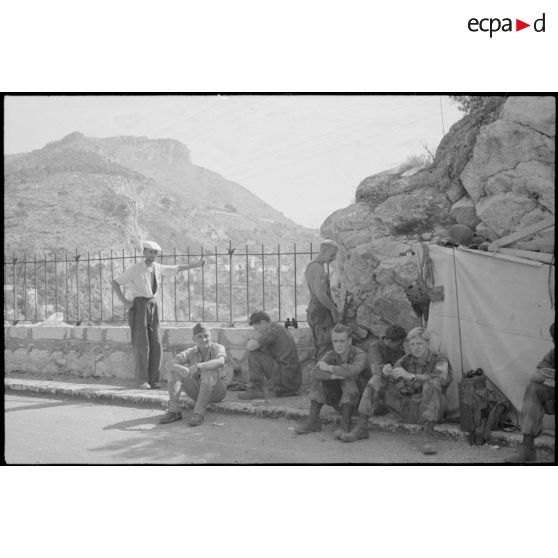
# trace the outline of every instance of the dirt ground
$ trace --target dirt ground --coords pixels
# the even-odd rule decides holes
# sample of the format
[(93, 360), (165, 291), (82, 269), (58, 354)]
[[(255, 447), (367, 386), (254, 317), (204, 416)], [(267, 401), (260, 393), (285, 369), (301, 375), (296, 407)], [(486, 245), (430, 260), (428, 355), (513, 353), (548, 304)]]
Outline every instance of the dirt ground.
[[(202, 426), (192, 429), (185, 420), (160, 426), (161, 410), (106, 405), (78, 400), (65, 400), (8, 393), (5, 397), (5, 459), (10, 464), (32, 463), (37, 464), (132, 464), (145, 463), (168, 464), (335, 464), (347, 463), (362, 464), (502, 464), (516, 449), (496, 446), (473, 447), (464, 442), (449, 440), (434, 440), (435, 455), (422, 454), (423, 436), (403, 433), (372, 432), (369, 439), (350, 444), (339, 442), (333, 438), (334, 425), (326, 425), (321, 432), (301, 436), (294, 433), (295, 421), (208, 413)], [(538, 451), (538, 463), (552, 463), (552, 452)]]

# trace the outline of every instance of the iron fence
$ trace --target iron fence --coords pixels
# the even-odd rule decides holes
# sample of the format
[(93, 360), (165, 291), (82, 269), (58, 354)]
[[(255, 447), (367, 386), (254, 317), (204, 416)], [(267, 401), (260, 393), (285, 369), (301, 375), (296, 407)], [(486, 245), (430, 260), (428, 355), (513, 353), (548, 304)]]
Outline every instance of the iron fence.
[[(184, 253), (161, 253), (158, 259), (160, 263), (170, 265), (191, 264), (200, 258), (206, 258), (205, 266), (188, 270), (171, 277), (163, 277), (158, 296), (161, 322), (225, 322), (246, 321), (251, 312), (262, 309), (269, 313), (273, 320), (282, 321), (289, 317), (304, 322), (308, 293), (303, 271), (315, 254), (311, 243), (308, 250), (297, 250), (296, 244), (284, 251), (279, 244), (276, 251), (267, 251), (263, 244), (259, 250), (250, 249), (247, 244), (241, 248), (230, 245), (225, 251), (201, 249), (194, 254), (189, 249)], [(72, 324), (127, 323), (126, 312), (111, 287), (111, 280), (118, 277), (126, 268), (143, 258), (142, 254), (110, 251), (110, 255), (102, 252), (81, 254), (76, 250), (75, 254), (51, 254), (4, 257), (4, 320), (12, 323), (25, 322), (40, 322), (58, 312), (62, 313), (64, 322)]]

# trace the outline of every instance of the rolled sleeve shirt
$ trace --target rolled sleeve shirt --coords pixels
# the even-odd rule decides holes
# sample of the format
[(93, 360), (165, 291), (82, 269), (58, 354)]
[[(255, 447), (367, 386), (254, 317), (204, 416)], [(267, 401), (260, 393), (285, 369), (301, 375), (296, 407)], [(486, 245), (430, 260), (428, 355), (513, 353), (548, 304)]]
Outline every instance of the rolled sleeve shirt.
[(180, 365), (188, 367), (198, 363), (210, 361), (222, 357), (223, 359), (223, 365), (211, 370), (197, 370), (210, 385), (215, 385), (221, 379), (225, 377), (224, 363), (226, 362), (226, 350), (224, 346), (216, 343), (211, 342), (208, 349), (206, 357), (204, 358), (200, 349), (196, 346), (186, 349), (175, 356), (174, 363)]
[(444, 355), (433, 353), (430, 350), (425, 360), (418, 359), (410, 354), (407, 354), (395, 363), (395, 367), (402, 367), (408, 372), (417, 375), (427, 375), (440, 381), (441, 387), (445, 390), (452, 380), (453, 375), (451, 366), (448, 359)]
[(153, 261), (152, 266), (147, 266), (144, 260), (134, 264), (127, 269), (115, 279), (117, 283), (126, 288), (128, 297), (132, 299), (137, 297), (152, 298), (155, 296), (152, 289), (153, 281), (153, 274), (155, 274), (157, 289), (157, 294), (160, 290), (161, 280), (161, 276), (175, 276), (178, 271), (178, 266), (172, 265), (163, 265)]
[(360, 374), (368, 368), (367, 354), (364, 351), (356, 347), (351, 346), (346, 356), (346, 360), (342, 360), (344, 359), (334, 351), (330, 351), (324, 356), (323, 361), (332, 366), (332, 379), (354, 379)]

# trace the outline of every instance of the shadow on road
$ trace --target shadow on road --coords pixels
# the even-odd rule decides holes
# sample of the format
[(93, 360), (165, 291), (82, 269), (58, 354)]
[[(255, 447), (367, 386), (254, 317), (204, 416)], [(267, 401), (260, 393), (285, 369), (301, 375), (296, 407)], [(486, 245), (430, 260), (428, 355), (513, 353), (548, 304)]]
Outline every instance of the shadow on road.
[(160, 418), (159, 416), (155, 417), (148, 417), (126, 421), (123, 421), (104, 427), (103, 430), (114, 430), (133, 431), (144, 432), (147, 430), (144, 428), (137, 428), (140, 426), (149, 424), (154, 426), (158, 425), (158, 422)]
[(109, 452), (119, 459), (129, 463), (182, 464), (200, 464), (223, 461), (221, 453), (217, 451), (208, 452), (208, 448), (214, 441), (210, 434), (214, 432), (210, 420), (200, 427), (192, 428), (187, 425), (186, 420), (160, 426), (158, 422), (163, 413), (156, 415), (127, 421), (123, 421), (106, 426), (103, 430), (118, 430), (129, 433), (133, 436), (118, 440), (90, 449), (90, 451), (104, 453)]
[(60, 406), (64, 406), (76, 404), (68, 401), (68, 402), (57, 401), (57, 402), (37, 404), (24, 405), (16, 407), (5, 408), (5, 414), (13, 411), (25, 411), (42, 409)]

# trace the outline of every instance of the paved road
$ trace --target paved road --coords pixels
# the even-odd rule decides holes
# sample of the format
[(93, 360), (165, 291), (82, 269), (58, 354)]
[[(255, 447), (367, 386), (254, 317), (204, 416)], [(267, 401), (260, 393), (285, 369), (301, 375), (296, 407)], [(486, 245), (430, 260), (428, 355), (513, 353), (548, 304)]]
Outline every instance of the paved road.
[[(162, 412), (158, 410), (98, 404), (77, 400), (62, 400), (31, 396), (6, 394), (5, 399), (5, 459), (10, 464), (128, 464), (147, 463), (170, 464), (241, 463), (472, 463), (501, 463), (514, 451), (510, 448), (470, 447), (467, 443), (442, 440), (436, 440), (437, 455), (425, 456), (420, 451), (422, 437), (405, 434), (372, 433), (369, 440), (352, 444), (344, 444), (332, 439), (333, 426), (326, 426), (322, 432), (298, 437), (292, 430), (295, 422), (282, 419), (276, 420), (208, 413), (203, 427), (189, 428), (185, 421), (164, 425), (157, 424)], [(551, 452), (544, 452), (540, 454), (540, 461), (552, 461)]]

